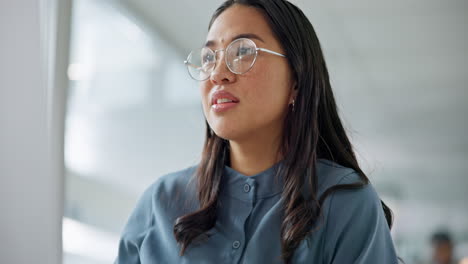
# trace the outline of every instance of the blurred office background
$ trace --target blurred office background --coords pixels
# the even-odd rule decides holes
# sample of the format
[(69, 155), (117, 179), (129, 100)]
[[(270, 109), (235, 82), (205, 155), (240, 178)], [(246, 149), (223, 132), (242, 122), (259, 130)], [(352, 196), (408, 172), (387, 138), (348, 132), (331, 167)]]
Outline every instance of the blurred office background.
[[(311, 20), (322, 43), (340, 109), (363, 165), (382, 197), (394, 209), (395, 221), (393, 236), (400, 255), (409, 264), (426, 260), (430, 254), (429, 238), (432, 232), (443, 229), (453, 232), (458, 256), (468, 256), (468, 141), (465, 137), (467, 132), (468, 34), (468, 1), (380, 1), (360, 0), (356, 1), (295, 1)], [(204, 125), (197, 85), (190, 79), (182, 62), (190, 50), (203, 44), (210, 16), (221, 1), (150, 1), (146, 0), (116, 1), (73, 0), (73, 11), (70, 65), (68, 71), (70, 90), (65, 143), (67, 172), (65, 217), (70, 224), (64, 249), (69, 263), (80, 263), (77, 258), (87, 258), (86, 263), (103, 263), (111, 261), (116, 252), (119, 233), (138, 197), (146, 187), (162, 174), (196, 164), (203, 142)], [(86, 240), (108, 243), (100, 252), (89, 248)], [(94, 233), (93, 239), (73, 228), (79, 226)], [(82, 234), (83, 249), (70, 245)]]
[[(451, 233), (455, 244), (455, 254), (460, 264), (468, 263), (468, 124), (468, 2), (464, 0), (373, 1), (369, 0), (341, 1), (313, 1), (297, 0), (292, 2), (297, 4), (311, 20), (322, 44), (340, 112), (363, 167), (384, 201), (393, 209), (395, 221), (392, 233), (399, 254), (407, 264), (427, 264), (431, 254), (430, 236), (434, 232), (442, 229)], [(66, 264), (91, 264), (112, 263), (117, 253), (118, 239), (126, 220), (143, 190), (163, 174), (197, 164), (204, 139), (204, 122), (197, 85), (187, 74), (183, 62), (190, 50), (203, 44), (211, 14), (222, 1), (218, 0), (195, 1), (185, 0), (170, 1), (152, 0), (72, 0), (70, 9), (69, 36), (69, 56), (64, 72), (67, 77), (67, 102), (64, 128), (65, 196), (63, 227), (63, 259)]]

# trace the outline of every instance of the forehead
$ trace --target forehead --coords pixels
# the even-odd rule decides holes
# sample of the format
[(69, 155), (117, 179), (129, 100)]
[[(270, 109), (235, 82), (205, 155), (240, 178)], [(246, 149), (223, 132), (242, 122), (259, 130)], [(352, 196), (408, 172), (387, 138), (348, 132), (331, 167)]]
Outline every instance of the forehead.
[(236, 36), (243, 35), (253, 35), (252, 40), (266, 43), (273, 42), (274, 40), (273, 34), (267, 21), (263, 13), (259, 10), (255, 8), (236, 4), (227, 9), (216, 18), (209, 31), (206, 39), (208, 46), (224, 46), (230, 43)]

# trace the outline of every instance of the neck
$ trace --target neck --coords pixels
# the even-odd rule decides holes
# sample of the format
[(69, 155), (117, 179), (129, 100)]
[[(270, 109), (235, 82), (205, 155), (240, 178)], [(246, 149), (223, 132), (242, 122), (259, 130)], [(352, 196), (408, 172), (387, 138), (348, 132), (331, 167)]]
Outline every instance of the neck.
[(267, 136), (261, 135), (263, 136), (250, 137), (246, 140), (239, 141), (229, 140), (230, 148), (230, 167), (246, 176), (250, 176), (255, 175), (269, 168), (281, 160), (281, 156), (278, 153), (280, 142), (280, 135), (275, 135)]

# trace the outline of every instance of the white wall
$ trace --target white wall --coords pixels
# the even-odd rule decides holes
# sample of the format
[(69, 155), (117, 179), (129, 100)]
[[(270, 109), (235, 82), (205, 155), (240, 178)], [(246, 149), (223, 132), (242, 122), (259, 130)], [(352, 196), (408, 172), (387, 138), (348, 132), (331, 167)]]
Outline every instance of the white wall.
[[(33, 263), (57, 264), (62, 262), (61, 237), (61, 230), (63, 206), (63, 124), (65, 69), (67, 57), (67, 37), (44, 39), (45, 31), (50, 38), (58, 30), (59, 34), (66, 35), (69, 1), (60, 1), (64, 12), (54, 18), (63, 23), (59, 28), (44, 28), (55, 24), (49, 18), (43, 19), (44, 11), (50, 15), (55, 13), (55, 9), (42, 9), (45, 5), (51, 8), (54, 1), (23, 0), (19, 1), (0, 0), (0, 235), (0, 263), (28, 264)], [(56, 60), (46, 52), (50, 49), (43, 43), (54, 43), (59, 53)], [(53, 61), (59, 70), (47, 73), (46, 61)]]

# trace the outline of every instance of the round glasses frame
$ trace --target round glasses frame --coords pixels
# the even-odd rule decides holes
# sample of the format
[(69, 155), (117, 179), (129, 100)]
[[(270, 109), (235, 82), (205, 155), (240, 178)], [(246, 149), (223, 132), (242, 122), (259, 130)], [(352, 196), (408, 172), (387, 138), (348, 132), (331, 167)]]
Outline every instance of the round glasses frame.
[(231, 42), (225, 49), (213, 50), (207, 47), (204, 47), (209, 50), (213, 53), (214, 57), (214, 63), (210, 67), (208, 71), (206, 71), (206, 78), (196, 78), (190, 70), (191, 68), (199, 71), (203, 71), (200, 66), (190, 63), (190, 61), (195, 51), (191, 51), (188, 56), (184, 63), (187, 67), (188, 72), (191, 78), (198, 81), (204, 81), (210, 78), (211, 74), (216, 67), (217, 57), (217, 53), (221, 51), (228, 51), (236, 44), (241, 41), (245, 41), (249, 44), (255, 49), (254, 58), (249, 66), (245, 71), (239, 72), (232, 69), (228, 60), (227, 56), (224, 56), (224, 58), (226, 65), (231, 72), (235, 74), (243, 74), (251, 70), (256, 61), (258, 55), (258, 51), (262, 51), (271, 54), (286, 58), (286, 56), (282, 54), (268, 49), (262, 48), (258, 48), (255, 43), (255, 42), (250, 39), (246, 38), (240, 38)]

